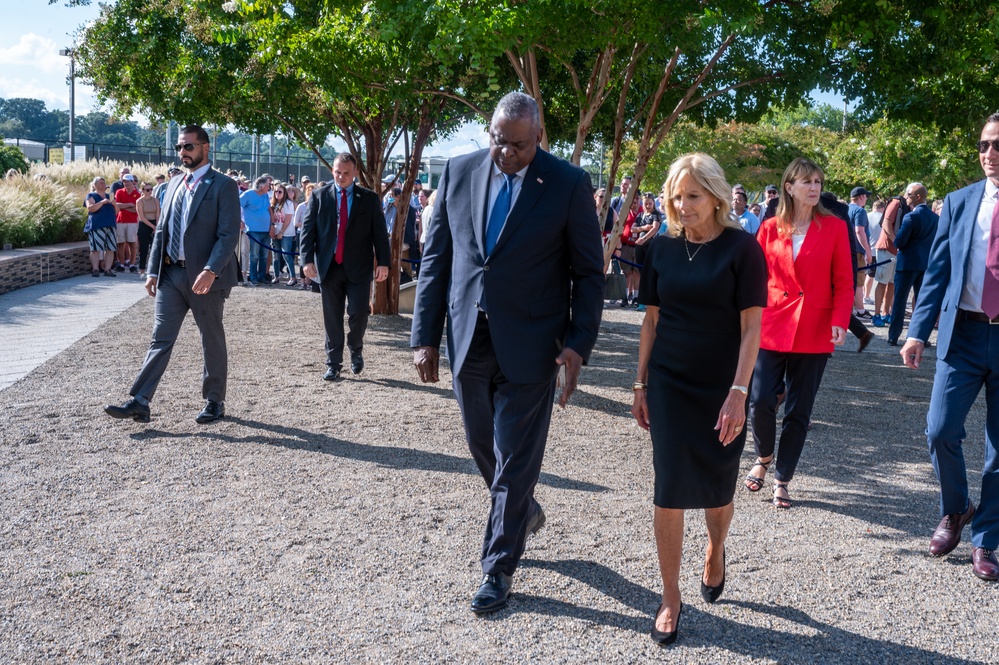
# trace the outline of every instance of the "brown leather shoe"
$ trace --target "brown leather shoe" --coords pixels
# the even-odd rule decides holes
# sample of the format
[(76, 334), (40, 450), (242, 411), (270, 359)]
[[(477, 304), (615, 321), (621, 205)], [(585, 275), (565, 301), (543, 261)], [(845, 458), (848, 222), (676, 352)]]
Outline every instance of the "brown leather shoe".
[(972, 558), (974, 575), (982, 580), (995, 581), (999, 580), (999, 563), (994, 550), (978, 547), (973, 547), (973, 553)]
[(933, 535), (930, 542), (929, 553), (934, 556), (943, 556), (949, 553), (960, 543), (962, 529), (971, 519), (975, 511), (973, 503), (969, 502), (969, 506), (965, 514), (952, 514), (944, 516)]

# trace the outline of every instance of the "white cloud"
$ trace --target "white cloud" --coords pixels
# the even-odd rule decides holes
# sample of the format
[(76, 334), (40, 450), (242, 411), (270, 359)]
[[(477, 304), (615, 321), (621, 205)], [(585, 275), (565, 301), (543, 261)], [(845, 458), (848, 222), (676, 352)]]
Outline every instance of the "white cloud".
[[(13, 98), (27, 98), (43, 100), (49, 110), (59, 109), (68, 110), (69, 106), (69, 91), (68, 84), (56, 87), (44, 85), (43, 81), (0, 76), (0, 98), (8, 99)], [(77, 81), (75, 92), (75, 108), (77, 115), (85, 114), (96, 107), (96, 98), (92, 88), (81, 84)]]
[(14, 67), (28, 67), (37, 69), (47, 73), (54, 73), (60, 70), (68, 72), (68, 59), (57, 54), (61, 47), (52, 40), (32, 33), (21, 35), (19, 41), (11, 47), (0, 48), (0, 68), (7, 69)]
[(424, 152), (424, 156), (444, 157), (448, 158), (469, 153), (488, 146), (488, 136), (485, 125), (475, 122), (470, 122), (463, 125), (453, 134), (448, 138), (435, 144), (428, 145)]

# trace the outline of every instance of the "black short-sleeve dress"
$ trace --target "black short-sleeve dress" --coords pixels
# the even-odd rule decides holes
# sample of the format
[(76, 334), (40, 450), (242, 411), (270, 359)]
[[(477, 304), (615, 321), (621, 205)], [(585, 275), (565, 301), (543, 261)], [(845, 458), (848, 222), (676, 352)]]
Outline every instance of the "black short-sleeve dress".
[(747, 308), (766, 305), (766, 266), (763, 252), (753, 235), (739, 229), (726, 228), (717, 238), (705, 244), (685, 243), (683, 237), (659, 236), (651, 241), (642, 271), (638, 302), (661, 309), (648, 369), (647, 399), (654, 456), (655, 482), (655, 506), (678, 509), (722, 507), (732, 501), (746, 436), (746, 428), (728, 447), (721, 444), (714, 426), (736, 374), (741, 336), (740, 312)]

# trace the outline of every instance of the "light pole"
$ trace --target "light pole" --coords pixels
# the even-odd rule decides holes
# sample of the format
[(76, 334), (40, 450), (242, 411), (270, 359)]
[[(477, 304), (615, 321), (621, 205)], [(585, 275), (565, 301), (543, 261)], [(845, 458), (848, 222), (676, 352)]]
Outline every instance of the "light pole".
[(70, 58), (69, 73), (70, 102), (69, 115), (69, 133), (70, 161), (75, 161), (75, 54), (73, 50), (69, 48), (64, 48), (59, 51), (59, 55)]
[(481, 150), (482, 149), (477, 140), (473, 139), (470, 139), (470, 141), (474, 143), (476, 145), (477, 149)]

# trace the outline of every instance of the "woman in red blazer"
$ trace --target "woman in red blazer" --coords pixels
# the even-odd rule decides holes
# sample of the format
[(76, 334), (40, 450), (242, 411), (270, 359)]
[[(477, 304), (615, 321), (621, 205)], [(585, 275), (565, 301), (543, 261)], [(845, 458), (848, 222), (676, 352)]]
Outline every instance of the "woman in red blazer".
[(786, 168), (781, 183), (782, 195), (775, 216), (763, 222), (756, 237), (763, 249), (768, 269), (768, 294), (761, 325), (761, 347), (756, 362), (750, 395), (750, 416), (758, 458), (744, 484), (752, 492), (762, 489), (766, 472), (775, 457), (777, 397), (782, 383), (786, 382), (785, 414), (780, 433), (779, 454), (776, 459), (773, 501), (776, 508), (789, 509), (792, 504), (787, 487), (792, 478), (804, 445), (808, 423), (827, 360), (836, 345), (843, 344), (853, 301), (853, 264), (847, 226), (822, 207), (820, 200), (824, 177), (822, 170), (810, 160), (798, 157)]

